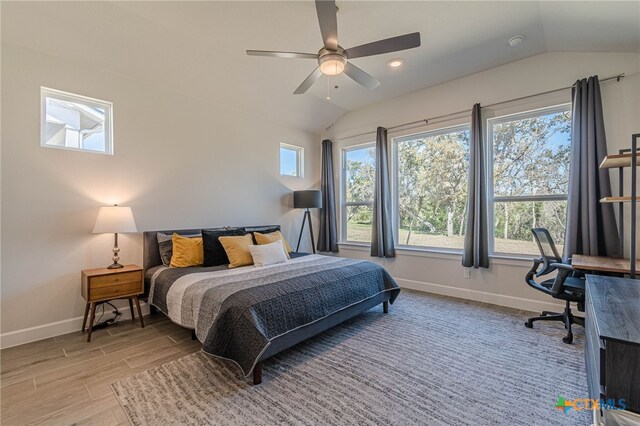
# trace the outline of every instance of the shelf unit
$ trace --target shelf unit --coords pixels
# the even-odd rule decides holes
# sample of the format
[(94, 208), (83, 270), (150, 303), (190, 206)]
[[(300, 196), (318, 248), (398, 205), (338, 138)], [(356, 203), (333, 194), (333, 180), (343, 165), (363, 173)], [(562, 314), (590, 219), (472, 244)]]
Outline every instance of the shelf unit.
[[(630, 203), (631, 216), (630, 265), (630, 278), (636, 278), (636, 223), (637, 203), (639, 199), (637, 192), (637, 166), (640, 165), (640, 157), (638, 157), (638, 139), (640, 139), (640, 133), (632, 134), (632, 141), (630, 149), (619, 150), (618, 154), (607, 155), (600, 164), (600, 169), (618, 169), (619, 188), (619, 192), (618, 196), (605, 197), (600, 200), (601, 203), (618, 203), (618, 227), (620, 238), (620, 252), (622, 256), (624, 252), (624, 209), (625, 203)], [(631, 194), (624, 196), (624, 168), (631, 168)]]

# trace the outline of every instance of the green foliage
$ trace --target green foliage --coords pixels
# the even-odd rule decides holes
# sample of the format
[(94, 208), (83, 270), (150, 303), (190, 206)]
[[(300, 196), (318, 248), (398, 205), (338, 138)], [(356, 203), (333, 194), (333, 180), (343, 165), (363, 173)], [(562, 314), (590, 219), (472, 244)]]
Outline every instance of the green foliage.
[[(420, 135), (397, 142), (398, 198), (398, 214), (401, 244), (420, 245), (426, 240), (418, 235), (430, 235), (448, 238), (453, 246), (460, 246), (464, 234), (468, 186), (469, 148), (470, 131), (457, 129), (447, 133)], [(570, 113), (566, 112), (496, 123), (493, 127), (493, 141), (486, 142), (493, 147), (494, 197), (507, 197), (547, 195), (566, 195), (568, 186), (570, 143)], [(496, 239), (531, 241), (530, 227), (546, 226), (556, 241), (562, 245), (566, 216), (566, 200), (548, 201), (496, 201), (494, 207), (495, 235)], [(347, 211), (347, 223), (371, 225), (375, 170), (375, 150), (369, 147), (365, 155), (346, 154), (346, 196), (348, 202), (362, 202), (368, 205), (348, 206)]]
[[(495, 124), (493, 130), (494, 197), (508, 197), (546, 195), (566, 195), (568, 191), (571, 113), (565, 112)], [(496, 202), (494, 206), (495, 238), (522, 240), (532, 240), (530, 229), (534, 227), (547, 227), (557, 244), (563, 244), (566, 218), (566, 201)]]
[(452, 236), (464, 233), (464, 221), (468, 182), (469, 132), (465, 130), (406, 140), (398, 142), (398, 173), (399, 221), (400, 228), (408, 229), (407, 238), (399, 243), (411, 245), (411, 237), (413, 232)]
[(346, 198), (347, 202), (356, 202), (367, 203), (367, 205), (347, 206), (347, 221), (352, 223), (371, 224), (372, 218), (372, 206), (375, 178), (375, 148), (371, 147), (360, 150), (348, 152), (346, 156)]

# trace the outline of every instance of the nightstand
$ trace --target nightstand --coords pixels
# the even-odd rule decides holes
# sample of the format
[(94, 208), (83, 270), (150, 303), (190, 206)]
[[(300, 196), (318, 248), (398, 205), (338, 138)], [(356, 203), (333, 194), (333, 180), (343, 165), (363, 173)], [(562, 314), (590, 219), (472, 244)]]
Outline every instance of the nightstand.
[(86, 302), (82, 331), (85, 331), (86, 323), (90, 311), (90, 318), (87, 342), (90, 342), (94, 324), (96, 306), (109, 300), (122, 299), (128, 299), (132, 318), (135, 322), (135, 317), (133, 307), (133, 301), (135, 301), (141, 326), (144, 328), (144, 324), (139, 303), (138, 295), (144, 293), (143, 269), (136, 265), (126, 265), (122, 268), (118, 269), (99, 268), (83, 270), (81, 274), (82, 280), (81, 293)]

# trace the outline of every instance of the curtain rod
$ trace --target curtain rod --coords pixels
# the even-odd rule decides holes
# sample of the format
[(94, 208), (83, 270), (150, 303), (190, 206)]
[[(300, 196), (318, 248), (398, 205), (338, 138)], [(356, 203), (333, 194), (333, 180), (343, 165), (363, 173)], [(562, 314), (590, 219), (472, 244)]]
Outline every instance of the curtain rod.
[[(423, 119), (388, 127), (387, 130), (392, 130), (403, 127), (419, 124), (419, 123), (428, 124), (433, 121), (458, 115), (470, 113), (472, 109), (469, 109), (443, 115), (432, 117), (427, 119)], [(547, 91), (524, 96), (508, 100), (497, 102), (483, 106), (481, 107), (486, 108), (517, 101), (565, 90), (569, 89), (575, 86), (575, 84), (568, 86)], [(614, 80), (619, 81), (626, 76), (624, 72), (617, 75), (609, 77), (599, 80), (599, 82), (604, 82)], [(348, 136), (340, 138), (342, 140), (376, 133), (376, 130)]]

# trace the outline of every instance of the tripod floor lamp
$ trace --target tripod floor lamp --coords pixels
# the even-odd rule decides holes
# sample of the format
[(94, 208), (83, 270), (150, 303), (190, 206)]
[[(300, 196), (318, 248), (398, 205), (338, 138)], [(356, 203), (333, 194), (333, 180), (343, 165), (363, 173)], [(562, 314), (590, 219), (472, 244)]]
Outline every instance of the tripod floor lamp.
[(310, 210), (310, 208), (322, 208), (322, 192), (319, 190), (306, 190), (302, 191), (294, 191), (294, 208), (306, 208), (302, 224), (296, 249), (298, 253), (306, 221), (308, 220), (312, 247), (314, 255), (316, 252)]

